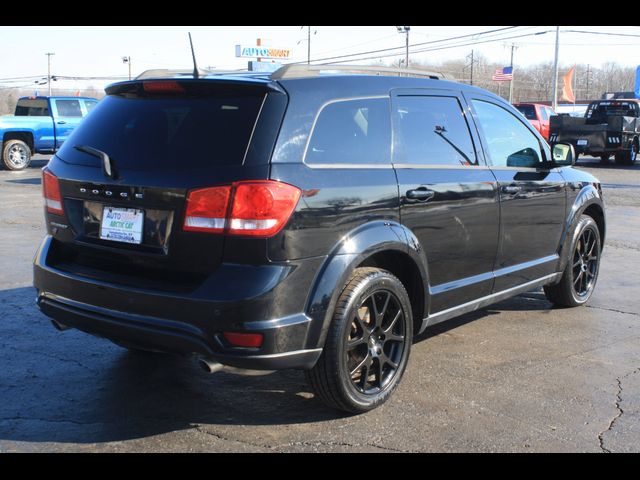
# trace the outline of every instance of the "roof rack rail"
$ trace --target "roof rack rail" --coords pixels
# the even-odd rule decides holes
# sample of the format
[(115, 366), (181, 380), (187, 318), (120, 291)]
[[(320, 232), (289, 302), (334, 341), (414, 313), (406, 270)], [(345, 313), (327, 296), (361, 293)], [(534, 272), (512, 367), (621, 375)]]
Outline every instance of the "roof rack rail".
[(366, 73), (374, 75), (380, 75), (389, 76), (392, 74), (402, 76), (418, 77), (436, 79), (451, 79), (445, 73), (432, 71), (378, 66), (344, 65), (334, 65), (330, 64), (316, 65), (292, 64), (287, 64), (277, 70), (271, 74), (271, 79), (276, 80), (285, 79), (302, 78), (315, 76), (319, 76), (321, 72), (330, 72), (334, 71), (348, 73)]

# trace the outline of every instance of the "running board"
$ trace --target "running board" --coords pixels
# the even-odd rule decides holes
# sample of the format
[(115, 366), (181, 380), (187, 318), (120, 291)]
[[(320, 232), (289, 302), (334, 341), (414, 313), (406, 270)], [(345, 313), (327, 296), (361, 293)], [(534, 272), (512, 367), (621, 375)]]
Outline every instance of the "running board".
[(562, 272), (549, 275), (540, 278), (515, 287), (510, 288), (466, 303), (459, 306), (453, 307), (433, 314), (423, 320), (419, 333), (422, 333), (426, 328), (450, 319), (482, 308), (514, 296), (545, 285), (554, 283), (560, 280)]

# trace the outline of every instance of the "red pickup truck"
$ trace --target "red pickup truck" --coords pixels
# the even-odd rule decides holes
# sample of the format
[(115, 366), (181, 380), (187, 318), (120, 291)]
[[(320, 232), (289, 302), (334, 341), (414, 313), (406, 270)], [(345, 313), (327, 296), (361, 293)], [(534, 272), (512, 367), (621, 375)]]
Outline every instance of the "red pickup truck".
[(525, 117), (540, 133), (547, 141), (549, 140), (550, 126), (549, 118), (554, 115), (557, 115), (552, 108), (546, 105), (535, 103), (517, 103), (513, 106), (520, 111)]

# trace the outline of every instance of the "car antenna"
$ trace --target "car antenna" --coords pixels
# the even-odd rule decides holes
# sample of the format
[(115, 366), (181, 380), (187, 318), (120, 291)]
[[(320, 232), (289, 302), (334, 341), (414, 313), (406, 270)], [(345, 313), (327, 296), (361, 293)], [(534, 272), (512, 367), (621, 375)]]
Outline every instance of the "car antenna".
[(197, 79), (199, 78), (199, 74), (196, 61), (195, 53), (192, 40), (191, 34), (192, 33), (188, 32), (190, 44), (194, 67), (193, 72), (193, 76), (196, 80)]

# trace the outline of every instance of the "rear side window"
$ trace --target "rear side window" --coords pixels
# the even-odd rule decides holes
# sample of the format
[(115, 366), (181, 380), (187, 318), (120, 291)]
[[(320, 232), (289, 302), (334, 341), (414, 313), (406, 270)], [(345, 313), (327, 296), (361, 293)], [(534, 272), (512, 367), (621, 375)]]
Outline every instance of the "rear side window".
[(394, 126), (396, 135), (394, 143), (394, 163), (400, 163), (432, 165), (473, 165), (478, 164), (468, 125), (464, 116), (462, 108), (457, 98), (453, 97), (419, 96), (399, 96), (394, 103)]
[(15, 114), (17, 116), (50, 116), (50, 113), (47, 100), (45, 99), (20, 99), (17, 104)]
[(318, 117), (310, 139), (305, 159), (306, 164), (379, 164), (390, 163), (391, 133), (389, 103), (388, 98), (370, 98), (349, 100), (330, 103), (323, 108)]
[(82, 113), (79, 100), (56, 100), (55, 102), (58, 114), (58, 116), (65, 117), (82, 117)]
[(94, 166), (98, 160), (73, 148), (73, 145), (85, 145), (104, 151), (113, 159), (117, 168), (136, 170), (166, 169), (173, 170), (204, 168), (222, 165), (241, 165), (265, 95), (254, 93), (250, 94), (173, 97), (132, 97), (109, 95), (101, 101), (64, 144), (58, 155), (65, 162)]
[(531, 120), (537, 120), (536, 116), (535, 107), (532, 105), (519, 105), (515, 107), (524, 115), (526, 119)]

